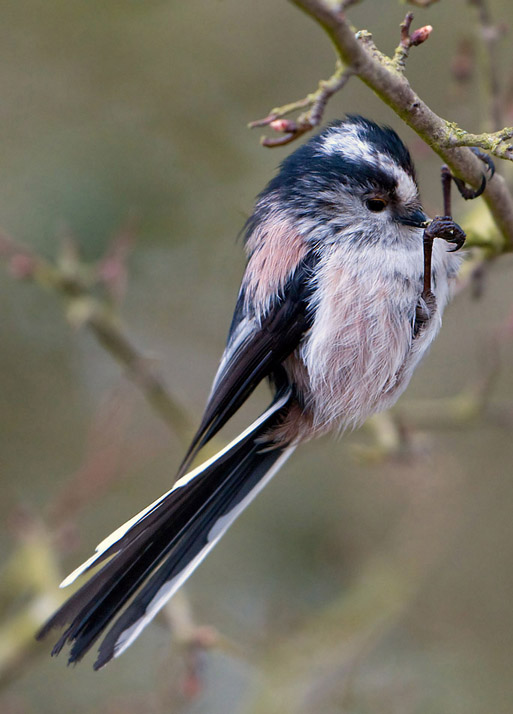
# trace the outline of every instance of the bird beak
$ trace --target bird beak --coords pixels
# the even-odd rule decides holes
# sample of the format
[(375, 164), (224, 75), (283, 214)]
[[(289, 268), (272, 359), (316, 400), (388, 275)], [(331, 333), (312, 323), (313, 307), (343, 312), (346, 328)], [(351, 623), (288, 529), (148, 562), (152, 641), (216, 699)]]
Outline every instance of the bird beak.
[(425, 228), (430, 222), (427, 217), (421, 209), (416, 209), (405, 214), (401, 214), (397, 216), (397, 221), (403, 225), (420, 228)]

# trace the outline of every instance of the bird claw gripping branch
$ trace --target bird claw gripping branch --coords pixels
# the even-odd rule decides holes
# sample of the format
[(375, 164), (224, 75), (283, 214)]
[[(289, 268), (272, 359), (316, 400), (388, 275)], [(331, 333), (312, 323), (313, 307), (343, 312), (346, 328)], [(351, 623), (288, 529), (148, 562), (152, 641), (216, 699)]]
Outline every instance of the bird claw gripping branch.
[[(447, 165), (443, 165), (441, 171), (444, 212), (444, 216), (437, 216), (425, 227), (423, 239), (424, 243), (424, 287), (421, 299), (427, 304), (432, 303), (433, 295), (431, 289), (431, 269), (432, 247), (435, 238), (441, 238), (454, 245), (449, 251), (454, 252), (460, 249), (464, 244), (466, 235), (462, 228), (452, 219), (451, 202), (451, 180), (454, 182), (461, 196), (467, 201), (481, 196), (487, 186), (487, 175), (483, 173), (481, 184), (477, 190), (467, 186), (463, 180), (453, 175)], [(472, 148), (473, 153), (485, 163), (491, 179), (495, 172), (495, 166), (491, 158), (476, 148)]]

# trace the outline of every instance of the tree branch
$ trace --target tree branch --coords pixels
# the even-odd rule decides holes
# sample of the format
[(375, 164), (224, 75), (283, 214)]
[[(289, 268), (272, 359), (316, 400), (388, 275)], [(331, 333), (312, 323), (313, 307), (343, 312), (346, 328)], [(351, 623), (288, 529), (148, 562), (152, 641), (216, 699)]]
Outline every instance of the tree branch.
[[(455, 148), (454, 137), (459, 134), (455, 125), (443, 119), (430, 109), (413, 90), (403, 74), (396, 69), (393, 60), (379, 52), (372, 41), (371, 33), (355, 31), (338, 5), (328, 0), (291, 0), (294, 4), (320, 24), (330, 37), (342, 62), (364, 82), (437, 153), (455, 174), (474, 187), (478, 187), (481, 181), (483, 169), (480, 160), (467, 148)], [(513, 199), (503, 178), (496, 173), (489, 183), (483, 196), (504, 238), (503, 251), (513, 251)], [(490, 151), (498, 150), (501, 158), (505, 157), (501, 140)], [(463, 141), (465, 132), (459, 138)]]
[(77, 327), (85, 326), (89, 328), (103, 348), (108, 351), (115, 360), (125, 368), (129, 377), (142, 391), (148, 402), (155, 411), (184, 443), (188, 443), (192, 430), (192, 422), (187, 412), (167, 390), (162, 379), (151, 366), (149, 361), (132, 343), (124, 331), (118, 317), (108, 301), (99, 299), (94, 293), (95, 272), (77, 261), (76, 256), (70, 260), (70, 251), (68, 246), (66, 259), (61, 265), (52, 263), (14, 242), (10, 237), (0, 234), (0, 257), (8, 259), (9, 269), (15, 278), (31, 280), (40, 286), (64, 297), (67, 303), (67, 317), (70, 323)]

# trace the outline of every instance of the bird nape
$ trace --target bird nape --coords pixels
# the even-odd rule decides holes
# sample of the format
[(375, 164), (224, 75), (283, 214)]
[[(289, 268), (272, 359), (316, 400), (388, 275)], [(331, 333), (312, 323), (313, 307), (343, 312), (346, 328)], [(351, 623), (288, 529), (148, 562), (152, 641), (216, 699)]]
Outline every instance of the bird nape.
[[(448, 250), (447, 241), (461, 245), (463, 233), (448, 216), (439, 231), (431, 230), (432, 251), (429, 255), (429, 284), (425, 284), (424, 228), (429, 225), (420, 203), (414, 167), (408, 150), (393, 130), (355, 115), (333, 123), (283, 161), (278, 172), (258, 197), (245, 231), (247, 263), (225, 349), (198, 432), (186, 454), (173, 488), (101, 542), (93, 556), (63, 581), (63, 587), (94, 567), (95, 571), (37, 633), (40, 639), (55, 627), (65, 628), (52, 653), (57, 655), (67, 643), (71, 648), (68, 662), (77, 662), (102, 637), (94, 668), (98, 669), (123, 652), (196, 568), (246, 506), (268, 482), (299, 443), (326, 432), (359, 426), (369, 415), (390, 407), (405, 389), (414, 370), (436, 336), (461, 259)], [(268, 379), (273, 395), (269, 408), (223, 450), (194, 470), (186, 472), (196, 455), (246, 401), (260, 382)]]

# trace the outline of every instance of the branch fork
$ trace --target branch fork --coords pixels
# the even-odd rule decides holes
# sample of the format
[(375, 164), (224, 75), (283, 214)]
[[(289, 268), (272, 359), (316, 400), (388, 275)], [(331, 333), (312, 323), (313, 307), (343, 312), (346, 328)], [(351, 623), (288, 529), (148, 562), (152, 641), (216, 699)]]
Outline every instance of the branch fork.
[(400, 42), (394, 53), (393, 63), (397, 71), (404, 72), (406, 60), (409, 54), (411, 47), (417, 46), (425, 42), (429, 37), (434, 28), (430, 25), (424, 26), (410, 33), (411, 26), (414, 16), (412, 12), (408, 12), (400, 26)]
[[(328, 0), (291, 0), (294, 4), (322, 26), (330, 37), (341, 61), (347, 69), (357, 76), (436, 152), (450, 168), (452, 173), (458, 176), (471, 186), (478, 187), (482, 179), (482, 164), (472, 152), (462, 146), (468, 144), (489, 150), (492, 155), (513, 160), (513, 151), (504, 147), (504, 142), (510, 135), (510, 129), (503, 130), (488, 140), (486, 135), (470, 135), (433, 112), (412, 89), (404, 74), (394, 64), (393, 60), (370, 48), (361, 33), (355, 34), (355, 28), (350, 24), (338, 5)], [(487, 184), (484, 198), (504, 241), (497, 251), (502, 252), (513, 251), (513, 198), (503, 177), (496, 174)], [(403, 43), (408, 28), (403, 29)]]
[[(351, 69), (345, 67), (342, 62), (338, 60), (335, 72), (328, 80), (321, 80), (317, 90), (302, 99), (280, 107), (274, 108), (267, 117), (250, 123), (249, 128), (268, 126), (275, 131), (283, 135), (276, 137), (262, 137), (261, 144), (267, 147), (283, 146), (293, 141), (319, 124), (322, 119), (326, 105), (331, 97), (346, 85), (349, 79), (354, 73)], [(301, 113), (296, 120), (285, 119), (284, 117), (305, 107), (311, 107), (308, 111)]]

